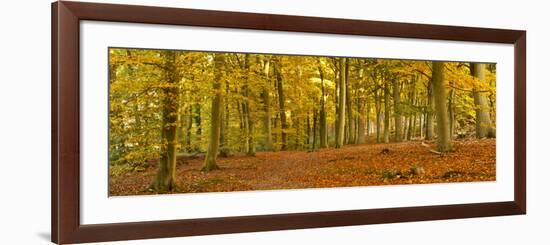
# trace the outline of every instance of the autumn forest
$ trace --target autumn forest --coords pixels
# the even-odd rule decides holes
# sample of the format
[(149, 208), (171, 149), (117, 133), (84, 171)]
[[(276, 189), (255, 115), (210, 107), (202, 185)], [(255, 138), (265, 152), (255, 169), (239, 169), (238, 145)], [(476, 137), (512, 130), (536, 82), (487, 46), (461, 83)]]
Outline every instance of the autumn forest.
[(123, 48), (109, 48), (109, 196), (154, 194), (314, 188), (432, 183), (492, 181), (496, 180), (496, 63), (400, 60), (393, 59), (188, 51)]

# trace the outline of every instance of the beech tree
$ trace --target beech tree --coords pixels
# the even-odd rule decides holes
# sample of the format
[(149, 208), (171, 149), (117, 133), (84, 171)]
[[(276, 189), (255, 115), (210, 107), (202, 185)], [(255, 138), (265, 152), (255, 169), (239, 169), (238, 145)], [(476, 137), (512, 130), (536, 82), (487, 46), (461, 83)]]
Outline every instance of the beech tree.
[(218, 54), (220, 53), (214, 55), (214, 70), (215, 75), (212, 87), (214, 95), (211, 104), (211, 114), (210, 133), (207, 153), (206, 155), (204, 164), (201, 170), (205, 171), (209, 171), (214, 170), (219, 168), (216, 162), (218, 152), (220, 136), (221, 119), (222, 97), (221, 81), (223, 76), (222, 72), (224, 64), (224, 54)]
[[(473, 90), (473, 95), (475, 107), (476, 119), (476, 136), (479, 138), (483, 138), (491, 136), (491, 121), (489, 111), (488, 99), (486, 95), (487, 91), (482, 91), (478, 88), (476, 86)], [(479, 80), (481, 83), (485, 83), (485, 64), (481, 63), (470, 63), (470, 68), (472, 76)]]
[(446, 94), (444, 80), (444, 70), (445, 62), (438, 62), (434, 61), (432, 64), (432, 84), (433, 88), (434, 104), (436, 113), (437, 125), (437, 145), (438, 151), (442, 152), (446, 152), (451, 150), (451, 146), (449, 130), (448, 116), (446, 104)]
[(153, 188), (159, 192), (165, 192), (174, 190), (176, 187), (176, 151), (177, 137), (176, 133), (179, 91), (178, 90), (178, 81), (180, 77), (176, 67), (176, 53), (172, 51), (167, 51), (160, 54), (164, 61), (164, 78), (166, 82), (162, 90), (162, 125), (161, 136), (162, 140), (160, 150), (160, 157), (159, 166), (156, 177), (153, 184)]
[(340, 72), (339, 77), (339, 92), (338, 97), (339, 95), (338, 106), (338, 116), (337, 131), (335, 147), (340, 149), (344, 144), (345, 117), (346, 95), (346, 87), (345, 70), (346, 58), (339, 58), (339, 68)]

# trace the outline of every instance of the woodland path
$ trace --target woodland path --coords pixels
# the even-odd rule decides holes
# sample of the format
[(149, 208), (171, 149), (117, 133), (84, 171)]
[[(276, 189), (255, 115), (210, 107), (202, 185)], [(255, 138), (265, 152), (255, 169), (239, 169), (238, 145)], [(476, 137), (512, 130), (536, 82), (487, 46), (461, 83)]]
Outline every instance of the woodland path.
[[(400, 143), (378, 144), (348, 145), (340, 149), (328, 148), (313, 152), (295, 151), (259, 152), (254, 156), (239, 155), (225, 158), (219, 156), (218, 161), (221, 170), (206, 172), (199, 171), (204, 161), (204, 157), (178, 159), (177, 176), (178, 192), (185, 193), (288, 189), (317, 188), (353, 186), (364, 186), (398, 184), (411, 184), (457, 182), (494, 181), (496, 177), (496, 148), (494, 139), (465, 139), (453, 141), (455, 151), (441, 155), (432, 153), (418, 141), (412, 141)], [(156, 168), (154, 164), (151, 167), (110, 176), (110, 195), (135, 195), (154, 194), (147, 189), (156, 172)], [(434, 142), (427, 142), (430, 146), (434, 147)], [(418, 170), (414, 174), (411, 168)]]

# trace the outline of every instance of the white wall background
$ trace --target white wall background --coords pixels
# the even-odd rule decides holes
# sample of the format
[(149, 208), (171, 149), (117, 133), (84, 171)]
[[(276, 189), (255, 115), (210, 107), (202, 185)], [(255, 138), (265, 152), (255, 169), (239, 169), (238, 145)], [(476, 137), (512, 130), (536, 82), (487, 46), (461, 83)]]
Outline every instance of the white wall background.
[[(144, 0), (114, 1), (109, 2), (253, 12), (319, 16), (392, 21), (518, 29), (527, 29), (528, 98), (527, 149), (528, 171), (528, 216), (518, 216), (346, 227), (238, 234), (120, 242), (112, 244), (263, 244), (363, 244), (370, 243), (403, 244), (547, 244), (548, 221), (550, 217), (550, 166), (546, 148), (549, 134), (546, 125), (549, 119), (545, 97), (550, 89), (548, 73), (550, 34), (546, 23), (550, 21), (544, 1), (524, 1), (511, 3), (493, 0), (429, 1), (415, 0), (354, 1), (276, 0), (253, 1), (249, 0), (166, 0), (162, 1)], [(0, 83), (0, 176), (2, 199), (0, 203), (0, 244), (49, 244), (50, 218), (50, 0), (28, 0), (24, 1), (10, 1), (3, 4), (0, 19)]]

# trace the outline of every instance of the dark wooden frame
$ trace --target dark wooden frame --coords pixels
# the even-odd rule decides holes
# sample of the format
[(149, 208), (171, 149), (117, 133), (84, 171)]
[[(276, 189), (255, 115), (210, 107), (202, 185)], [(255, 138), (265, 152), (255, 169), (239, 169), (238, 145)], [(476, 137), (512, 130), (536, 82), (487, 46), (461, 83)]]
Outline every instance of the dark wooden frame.
[[(310, 17), (169, 8), (106, 4), (67, 2), (63, 1), (52, 3), (52, 137), (51, 182), (52, 200), (51, 233), (52, 241), (58, 244), (200, 235), (309, 228), (447, 219), (526, 214), (526, 41), (526, 31), (402, 23)], [(80, 225), (79, 188), (80, 141), (79, 48), (79, 24), (81, 20), (88, 20), (214, 27), (357, 35), (442, 40), (487, 42), (514, 44), (515, 60), (514, 76), (515, 95), (514, 110), (515, 114), (514, 201), (486, 203), (340, 211), (214, 218), (90, 225)]]

